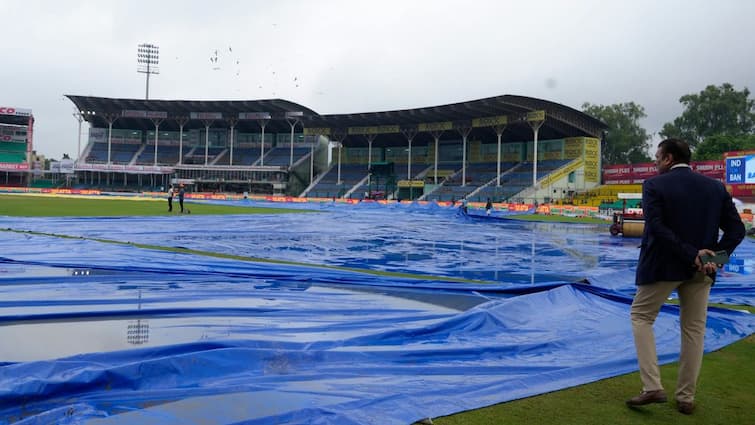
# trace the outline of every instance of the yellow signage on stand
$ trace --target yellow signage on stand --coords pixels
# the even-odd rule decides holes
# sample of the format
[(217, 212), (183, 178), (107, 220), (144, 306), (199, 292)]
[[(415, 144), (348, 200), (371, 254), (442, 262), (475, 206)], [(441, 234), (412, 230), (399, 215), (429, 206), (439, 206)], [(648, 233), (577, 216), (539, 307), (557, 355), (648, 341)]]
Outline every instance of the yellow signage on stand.
[(526, 120), (530, 122), (535, 121), (544, 121), (545, 119), (545, 112), (544, 110), (540, 110), (538, 111), (534, 111), (528, 112), (526, 116)]
[(493, 116), (489, 117), (477, 118), (472, 120), (472, 127), (487, 127), (504, 126), (508, 124), (508, 117), (505, 115), (501, 115), (499, 116)]
[(423, 132), (438, 131), (453, 130), (453, 122), (448, 121), (446, 122), (422, 123), (418, 125), (418, 131)]
[(331, 134), (331, 129), (329, 128), (309, 128), (305, 127), (304, 130), (304, 134), (307, 135), (326, 135), (326, 136)]
[(586, 182), (598, 182), (600, 174), (600, 140), (595, 138), (585, 138), (584, 153), (585, 172), (584, 177)]
[(564, 141), (564, 159), (574, 159), (582, 157), (584, 149), (584, 137), (575, 137), (573, 138), (566, 138)]

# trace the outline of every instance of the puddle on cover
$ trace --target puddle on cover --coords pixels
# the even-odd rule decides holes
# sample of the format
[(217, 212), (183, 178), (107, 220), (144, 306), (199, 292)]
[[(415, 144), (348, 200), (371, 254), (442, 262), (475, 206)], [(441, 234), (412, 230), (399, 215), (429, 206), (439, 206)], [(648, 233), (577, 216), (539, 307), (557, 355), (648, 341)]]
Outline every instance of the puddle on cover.
[(225, 279), (221, 282), (199, 278), (173, 285), (142, 278), (130, 279), (128, 274), (121, 274), (109, 282), (80, 278), (69, 271), (56, 274), (47, 269), (40, 277), (56, 276), (55, 282), (5, 283), (0, 279), (3, 309), (0, 325), (0, 362), (17, 362), (59, 358), (82, 353), (105, 352), (142, 347), (153, 347), (202, 341), (244, 339), (304, 343), (319, 341), (335, 341), (391, 329), (399, 318), (412, 326), (429, 325), (487, 300), (476, 294), (430, 293), (401, 288), (351, 288), (302, 284), (250, 284), (247, 279)]

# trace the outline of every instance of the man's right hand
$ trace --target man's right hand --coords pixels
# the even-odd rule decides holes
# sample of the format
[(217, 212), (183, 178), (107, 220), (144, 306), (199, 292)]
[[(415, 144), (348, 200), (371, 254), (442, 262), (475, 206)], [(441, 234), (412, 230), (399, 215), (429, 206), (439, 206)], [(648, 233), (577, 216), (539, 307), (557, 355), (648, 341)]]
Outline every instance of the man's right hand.
[(712, 262), (703, 263), (701, 259), (702, 256), (714, 256), (715, 252), (709, 249), (700, 249), (695, 260), (695, 265), (698, 271), (707, 274), (711, 274), (715, 273), (718, 268), (718, 265)]

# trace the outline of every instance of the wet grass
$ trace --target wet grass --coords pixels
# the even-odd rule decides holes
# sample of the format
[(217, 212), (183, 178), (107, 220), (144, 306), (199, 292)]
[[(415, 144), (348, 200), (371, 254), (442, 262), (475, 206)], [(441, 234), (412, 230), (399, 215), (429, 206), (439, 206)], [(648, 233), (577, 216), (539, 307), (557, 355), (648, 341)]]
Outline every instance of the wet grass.
[(508, 217), (516, 220), (529, 221), (548, 222), (571, 223), (594, 224), (604, 224), (607, 226), (611, 224), (609, 221), (603, 219), (591, 217), (577, 217), (554, 215), (532, 214), (527, 214), (523, 215), (513, 215)]
[(633, 373), (542, 395), (500, 404), (432, 420), (437, 425), (481, 425), (485, 424), (530, 425), (542, 424), (555, 425), (617, 424), (622, 425), (697, 424), (746, 425), (755, 423), (752, 409), (755, 404), (755, 362), (755, 334), (720, 350), (706, 355), (699, 380), (695, 412), (688, 416), (678, 413), (672, 397), (678, 369), (677, 363), (661, 366), (662, 378), (669, 396), (669, 402), (635, 409), (628, 409), (624, 403), (626, 399), (638, 394), (641, 388), (638, 373)]
[[(99, 216), (160, 216), (181, 215), (178, 200), (174, 199), (172, 212), (168, 211), (167, 199), (143, 198), (126, 199), (118, 198), (98, 197), (94, 198), (26, 195), (2, 195), (0, 197), (0, 215), (33, 217), (72, 216), (88, 217)], [(276, 214), (312, 212), (298, 209), (268, 208), (218, 205), (203, 203), (184, 202), (185, 212), (196, 215), (256, 214)]]

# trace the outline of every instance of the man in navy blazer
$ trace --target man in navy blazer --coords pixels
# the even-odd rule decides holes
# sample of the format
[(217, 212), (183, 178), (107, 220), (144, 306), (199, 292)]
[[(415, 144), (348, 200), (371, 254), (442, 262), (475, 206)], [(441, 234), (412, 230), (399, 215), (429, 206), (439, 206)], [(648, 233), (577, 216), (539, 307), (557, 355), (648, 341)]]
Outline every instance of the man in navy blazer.
[[(714, 251), (724, 250), (731, 254), (745, 236), (745, 229), (729, 194), (722, 183), (694, 172), (689, 165), (691, 154), (689, 145), (681, 139), (666, 139), (659, 143), (655, 157), (659, 175), (644, 181), (642, 202), (645, 224), (636, 275), (637, 290), (631, 309), (631, 320), (643, 388), (641, 394), (626, 401), (629, 407), (665, 402), (667, 398), (660, 379), (653, 328), (653, 324), (662, 306), (673, 290), (678, 292), (680, 305), (681, 344), (678, 379), (675, 396), (679, 413), (689, 414), (693, 413), (696, 384), (702, 361), (708, 298), (719, 265), (701, 260), (701, 256), (714, 255)], [(719, 230), (724, 231), (719, 240)]]

